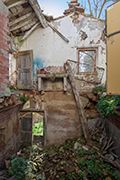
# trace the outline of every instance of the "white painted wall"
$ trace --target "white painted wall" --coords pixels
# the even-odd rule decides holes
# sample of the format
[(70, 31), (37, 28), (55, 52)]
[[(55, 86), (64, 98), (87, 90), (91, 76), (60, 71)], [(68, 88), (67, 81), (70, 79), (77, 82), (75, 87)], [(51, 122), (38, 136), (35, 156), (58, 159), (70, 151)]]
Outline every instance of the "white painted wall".
[[(76, 15), (72, 14), (67, 16), (50, 23), (57, 28), (57, 30), (61, 32), (69, 41), (69, 43), (65, 42), (60, 36), (49, 27), (45, 28), (47, 29), (40, 28), (34, 31), (24, 42), (20, 50), (20, 51), (29, 50), (33, 49), (33, 54), (34, 74), (35, 76), (35, 68), (38, 66), (63, 66), (67, 59), (70, 59), (78, 61), (78, 50), (81, 48), (94, 48), (94, 46), (97, 50), (97, 60), (96, 65), (106, 69), (106, 44), (100, 39), (102, 35), (102, 33), (105, 27), (105, 22), (98, 19), (93, 18), (81, 15)], [(87, 38), (84, 40), (81, 39), (81, 30), (85, 32), (87, 34)], [(106, 78), (105, 72), (104, 77), (102, 83), (105, 82)]]

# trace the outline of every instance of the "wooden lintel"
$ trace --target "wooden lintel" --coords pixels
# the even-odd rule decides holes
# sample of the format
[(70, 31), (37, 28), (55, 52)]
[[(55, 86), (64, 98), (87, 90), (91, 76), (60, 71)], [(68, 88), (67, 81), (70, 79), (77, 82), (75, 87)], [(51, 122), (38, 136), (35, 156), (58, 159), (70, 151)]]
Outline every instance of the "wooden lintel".
[[(54, 75), (52, 74), (38, 74), (37, 77), (40, 78), (38, 77), (43, 78), (50, 78)], [(57, 74), (56, 73), (55, 78), (59, 78), (68, 77), (68, 74), (64, 73), (65, 74)]]
[(16, 6), (24, 4), (28, 2), (28, 0), (20, 0), (20, 1), (13, 3), (12, 4), (7, 6), (8, 9), (12, 8)]
[(68, 43), (69, 43), (69, 40), (64, 36), (54, 27), (49, 23), (48, 22), (48, 26), (54, 31), (63, 39)]
[(42, 13), (42, 12), (39, 5), (38, 5), (37, 1), (33, 0), (29, 0), (29, 2), (31, 6), (35, 12), (43, 28), (47, 27), (48, 26), (43, 14)]
[(25, 20), (26, 19), (32, 15), (34, 13), (31, 12), (27, 14), (22, 16), (22, 17), (16, 19), (10, 22), (9, 26), (11, 27), (12, 26), (20, 22), (21, 21)]
[(29, 109), (22, 109), (18, 111), (21, 112), (39, 112), (44, 113), (44, 110), (39, 110), (37, 109), (31, 108)]
[(27, 32), (20, 41), (20, 42), (26, 39), (37, 27), (40, 23), (39, 22), (37, 23), (28, 31)]

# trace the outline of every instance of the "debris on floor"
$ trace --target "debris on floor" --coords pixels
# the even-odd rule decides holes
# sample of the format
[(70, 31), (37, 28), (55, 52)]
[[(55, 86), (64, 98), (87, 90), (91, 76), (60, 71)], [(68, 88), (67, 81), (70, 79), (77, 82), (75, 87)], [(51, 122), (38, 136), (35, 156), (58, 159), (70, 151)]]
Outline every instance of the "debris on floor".
[(15, 156), (11, 161), (7, 174), (4, 173), (0, 174), (0, 178), (5, 174), (5, 178), (9, 179), (8, 175), (16, 178), (16, 180), (24, 179), (29, 180), (58, 180), (87, 180), (111, 180), (120, 179), (117, 173), (120, 169), (120, 166), (117, 155), (113, 153), (114, 149), (112, 147), (113, 143), (112, 138), (108, 139), (104, 126), (105, 122), (102, 122), (101, 119), (98, 119), (95, 124), (95, 128), (92, 130), (90, 130), (91, 137), (90, 141), (86, 143), (85, 139), (83, 137), (78, 139), (70, 139), (66, 140), (63, 144), (55, 146), (50, 146), (45, 149), (40, 145), (42, 144), (33, 145), (32, 148), (28, 146), (29, 147), (22, 146), (20, 152), (22, 155), (22, 157)]

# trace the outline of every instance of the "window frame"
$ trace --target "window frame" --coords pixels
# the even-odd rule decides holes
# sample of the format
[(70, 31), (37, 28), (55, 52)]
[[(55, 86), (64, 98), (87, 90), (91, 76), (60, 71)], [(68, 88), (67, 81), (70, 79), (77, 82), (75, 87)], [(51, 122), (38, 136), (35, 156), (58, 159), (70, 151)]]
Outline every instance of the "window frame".
[[(80, 52), (89, 51), (94, 51), (95, 53), (95, 55), (94, 66), (96, 66), (96, 61), (97, 53), (97, 49), (95, 48), (86, 48), (84, 49), (79, 49), (78, 52), (78, 71), (77, 69), (78, 74), (91, 74), (91, 72), (80, 72), (79, 69), (80, 57), (79, 59)], [(94, 74), (96, 69), (97, 68), (94, 68)], [(82, 64), (86, 64), (88, 63), (84, 63)]]

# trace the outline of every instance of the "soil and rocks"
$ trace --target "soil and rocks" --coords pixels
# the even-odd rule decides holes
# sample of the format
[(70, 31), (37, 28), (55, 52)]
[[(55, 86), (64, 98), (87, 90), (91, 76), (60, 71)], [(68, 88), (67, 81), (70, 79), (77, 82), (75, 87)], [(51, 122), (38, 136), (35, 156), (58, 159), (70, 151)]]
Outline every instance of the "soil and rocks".
[[(109, 148), (107, 148), (108, 143), (104, 144), (104, 139), (103, 134), (104, 134), (101, 128), (96, 128), (91, 131), (91, 140), (86, 143), (84, 137), (77, 139), (70, 139), (66, 140), (63, 144), (55, 146), (50, 146), (44, 149), (41, 144), (33, 145), (32, 148), (29, 146), (21, 146), (21, 153), (22, 157), (16, 157), (19, 159), (24, 159), (23, 163), (26, 162), (26, 166), (25, 166), (24, 170), (16, 167), (16, 171), (11, 175), (11, 179), (8, 178), (8, 174), (10, 177), (10, 173), (1, 175), (10, 180), (13, 179), (20, 180), (20, 178), (16, 172), (21, 170), (22, 175), (22, 179), (31, 180), (35, 180), (33, 179), (40, 180), (83, 180), (116, 180), (120, 179), (118, 176), (120, 167), (119, 163), (116, 160), (115, 156), (109, 153)], [(8, 172), (12, 169), (10, 164)], [(20, 165), (23, 166), (23, 164)]]

